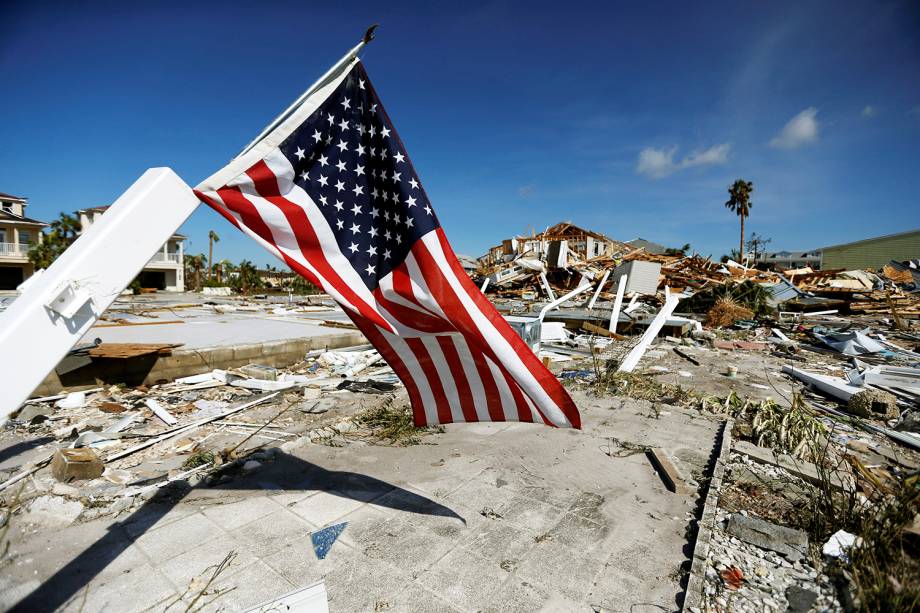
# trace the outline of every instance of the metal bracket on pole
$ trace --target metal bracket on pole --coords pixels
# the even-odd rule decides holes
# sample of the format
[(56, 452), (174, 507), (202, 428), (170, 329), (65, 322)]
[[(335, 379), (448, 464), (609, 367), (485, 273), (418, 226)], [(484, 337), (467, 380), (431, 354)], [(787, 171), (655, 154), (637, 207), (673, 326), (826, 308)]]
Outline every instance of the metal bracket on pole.
[(198, 200), (188, 185), (169, 168), (156, 168), (147, 171), (42, 274), (34, 276), (21, 286), (21, 293), (7, 310), (0, 314), (0, 347), (29, 347), (33, 349), (19, 352), (16, 359), (6, 361), (0, 375), (0, 425), (21, 405), (97, 320), (144, 266), (198, 206)]

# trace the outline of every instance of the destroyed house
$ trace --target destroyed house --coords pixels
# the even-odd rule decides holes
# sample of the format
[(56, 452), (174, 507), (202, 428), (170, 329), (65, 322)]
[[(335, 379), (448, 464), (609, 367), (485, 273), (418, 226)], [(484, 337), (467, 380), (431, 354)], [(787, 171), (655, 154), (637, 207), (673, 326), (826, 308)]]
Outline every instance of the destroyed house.
[(28, 257), (28, 253), (33, 244), (41, 241), (41, 231), (47, 224), (24, 216), (28, 199), (0, 192), (0, 290), (15, 290), (22, 282), (33, 274), (34, 268)]
[(569, 222), (561, 222), (549, 228), (540, 235), (530, 238), (517, 239), (525, 244), (536, 244), (536, 240), (547, 244), (557, 242), (566, 241), (568, 250), (574, 252), (584, 258), (589, 259), (604, 255), (609, 247), (613, 245), (614, 241), (602, 234), (581, 228)]
[[(142, 287), (174, 292), (185, 292), (184, 277), (184, 248), (183, 244), (187, 237), (183, 235), (176, 233), (154, 254), (138, 275), (138, 279)], [(109, 207), (105, 206), (100, 206), (77, 210), (77, 214), (80, 224), (81, 234), (102, 216)]]

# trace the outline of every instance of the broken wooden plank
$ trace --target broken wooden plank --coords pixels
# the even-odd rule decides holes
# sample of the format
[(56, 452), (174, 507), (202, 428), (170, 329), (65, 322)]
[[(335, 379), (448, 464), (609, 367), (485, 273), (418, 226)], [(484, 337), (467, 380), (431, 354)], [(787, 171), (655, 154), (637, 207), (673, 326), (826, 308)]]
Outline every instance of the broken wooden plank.
[(664, 483), (669, 490), (680, 495), (685, 495), (692, 494), (696, 491), (696, 487), (687, 482), (679, 470), (674, 464), (663, 448), (652, 448), (646, 453)]
[(142, 322), (122, 321), (124, 320), (111, 323), (97, 324), (93, 327), (98, 328), (122, 327), (127, 326), (145, 326), (156, 325), (179, 324), (185, 324), (184, 320), (155, 321), (151, 322)]
[(103, 343), (88, 350), (88, 354), (94, 358), (126, 359), (153, 354), (164, 355), (169, 355), (172, 349), (182, 346), (181, 342), (168, 344), (160, 343), (151, 344), (139, 343)]
[(619, 340), (624, 340), (626, 337), (593, 324), (589, 322), (584, 322), (580, 325), (582, 329), (590, 333)]
[[(822, 483), (822, 475), (814, 464), (798, 459), (786, 454), (777, 454), (773, 449), (761, 447), (747, 441), (736, 441), (733, 445), (733, 450), (742, 454), (759, 463), (779, 467), (800, 478), (816, 486)], [(832, 487), (840, 491), (848, 491), (852, 489), (855, 481), (851, 472), (840, 470), (827, 471), (827, 480)]]
[(677, 354), (697, 366), (700, 366), (701, 364), (698, 360), (680, 349), (676, 347), (672, 350)]

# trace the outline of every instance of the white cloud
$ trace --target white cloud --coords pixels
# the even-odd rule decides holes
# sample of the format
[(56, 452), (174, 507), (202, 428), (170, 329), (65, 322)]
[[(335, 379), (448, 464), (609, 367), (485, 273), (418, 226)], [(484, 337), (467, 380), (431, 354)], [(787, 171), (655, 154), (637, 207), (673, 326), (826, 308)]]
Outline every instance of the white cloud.
[(875, 117), (878, 113), (878, 109), (871, 105), (866, 105), (862, 111), (862, 116), (867, 117)]
[(677, 150), (677, 146), (658, 149), (649, 146), (639, 153), (636, 172), (654, 179), (662, 178), (681, 170), (692, 167), (726, 163), (731, 146), (729, 143), (723, 143), (702, 151), (696, 151), (678, 161), (674, 160)]
[(770, 141), (771, 146), (779, 148), (793, 149), (809, 143), (815, 142), (818, 137), (818, 123), (816, 119), (816, 115), (818, 111), (815, 107), (809, 107), (798, 114), (787, 122), (779, 134)]

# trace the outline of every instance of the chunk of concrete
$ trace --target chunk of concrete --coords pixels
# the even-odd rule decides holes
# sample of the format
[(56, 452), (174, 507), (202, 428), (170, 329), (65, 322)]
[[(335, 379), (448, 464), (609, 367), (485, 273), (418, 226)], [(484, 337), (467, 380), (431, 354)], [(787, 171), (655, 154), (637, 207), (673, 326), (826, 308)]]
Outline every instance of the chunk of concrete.
[(255, 379), (275, 381), (277, 380), (277, 371), (275, 368), (259, 364), (250, 364), (239, 368), (239, 371), (249, 377)]
[[(772, 449), (757, 446), (747, 441), (737, 441), (733, 443), (732, 449), (747, 456), (757, 462), (779, 467), (784, 469), (793, 475), (815, 485), (821, 484), (821, 475), (814, 464), (800, 460), (789, 455), (777, 453)], [(838, 491), (850, 491), (854, 486), (854, 480), (852, 474), (842, 470), (830, 471), (829, 477), (830, 483)]]
[(897, 398), (892, 394), (883, 390), (871, 389), (865, 389), (852, 396), (847, 403), (847, 411), (854, 415), (879, 419), (893, 419), (898, 417), (900, 413), (897, 403)]
[(52, 474), (58, 481), (65, 482), (92, 479), (100, 477), (104, 470), (104, 464), (91, 448), (60, 449), (55, 453), (52, 460)]
[(806, 613), (810, 611), (818, 596), (817, 592), (796, 586), (791, 586), (786, 590), (785, 594), (788, 605), (787, 613)]
[(808, 537), (805, 532), (777, 525), (760, 519), (748, 517), (738, 514), (733, 514), (728, 521), (726, 532), (749, 544), (776, 552), (794, 561), (804, 559), (807, 554), (808, 544)]

